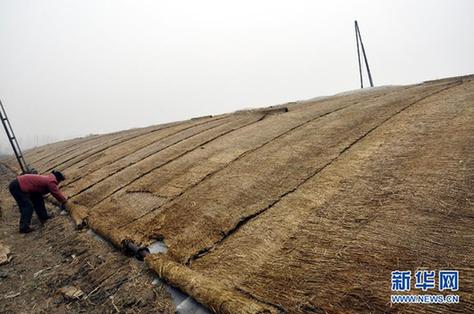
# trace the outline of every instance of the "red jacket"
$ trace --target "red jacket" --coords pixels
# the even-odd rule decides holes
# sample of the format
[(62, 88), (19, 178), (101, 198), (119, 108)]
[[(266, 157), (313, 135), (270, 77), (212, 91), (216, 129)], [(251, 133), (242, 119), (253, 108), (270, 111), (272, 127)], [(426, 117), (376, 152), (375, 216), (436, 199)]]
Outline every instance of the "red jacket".
[(55, 176), (52, 174), (46, 175), (28, 174), (17, 176), (17, 178), (21, 190), (26, 193), (39, 193), (44, 194), (51, 193), (59, 202), (64, 203), (67, 201), (66, 197), (62, 194), (58, 188), (58, 183)]

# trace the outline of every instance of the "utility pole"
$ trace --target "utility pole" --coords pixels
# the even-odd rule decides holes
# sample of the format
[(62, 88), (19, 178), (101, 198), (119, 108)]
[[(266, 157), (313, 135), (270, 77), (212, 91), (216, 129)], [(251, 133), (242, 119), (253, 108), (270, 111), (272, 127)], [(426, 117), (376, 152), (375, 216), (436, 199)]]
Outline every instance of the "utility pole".
[(374, 86), (371, 73), (370, 70), (367, 57), (360, 32), (360, 31), (357, 20), (354, 21), (355, 27), (355, 31), (357, 47), (358, 62), (359, 68), (360, 80), (361, 84), (361, 88), (363, 88), (363, 80), (362, 69), (360, 51), (360, 47), (362, 50), (362, 52), (367, 71), (370, 84), (371, 88), (372, 87)]

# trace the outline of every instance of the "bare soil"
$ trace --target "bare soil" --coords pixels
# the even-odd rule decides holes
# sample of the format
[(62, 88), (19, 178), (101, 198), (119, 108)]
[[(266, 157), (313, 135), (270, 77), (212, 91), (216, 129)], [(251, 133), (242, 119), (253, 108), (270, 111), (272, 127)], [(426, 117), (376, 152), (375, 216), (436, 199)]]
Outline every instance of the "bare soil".
[[(9, 170), (0, 165), (1, 203), (0, 243), (10, 246), (12, 259), (9, 263), (0, 267), (0, 313), (163, 313), (174, 313), (174, 307), (167, 292), (161, 284), (152, 284), (155, 277), (142, 262), (125, 256), (108, 244), (95, 239), (85, 231), (77, 231), (68, 216), (61, 216), (55, 208), (49, 206), (49, 212), (57, 215), (42, 228), (35, 217), (32, 224), (38, 230), (26, 235), (18, 233), (19, 211), (5, 187), (14, 176)], [(74, 286), (83, 291), (84, 296), (76, 300), (70, 300), (57, 291), (64, 286)]]

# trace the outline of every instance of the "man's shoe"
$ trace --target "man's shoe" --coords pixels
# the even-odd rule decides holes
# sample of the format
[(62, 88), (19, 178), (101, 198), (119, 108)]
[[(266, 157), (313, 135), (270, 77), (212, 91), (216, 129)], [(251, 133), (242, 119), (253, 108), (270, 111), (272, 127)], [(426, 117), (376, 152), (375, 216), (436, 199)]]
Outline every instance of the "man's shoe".
[(25, 227), (27, 228), (20, 228), (19, 232), (24, 234), (29, 233), (35, 230), (36, 229), (29, 227)]
[(39, 220), (41, 224), (45, 224), (47, 221), (48, 220), (52, 218), (52, 217), (53, 216), (49, 215), (45, 218), (39, 218)]

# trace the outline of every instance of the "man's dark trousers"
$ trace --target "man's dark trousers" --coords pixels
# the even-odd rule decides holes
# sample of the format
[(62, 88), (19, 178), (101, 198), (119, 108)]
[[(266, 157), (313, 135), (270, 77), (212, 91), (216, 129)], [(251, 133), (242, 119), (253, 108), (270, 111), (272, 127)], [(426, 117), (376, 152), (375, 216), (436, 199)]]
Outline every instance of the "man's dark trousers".
[(46, 221), (48, 218), (48, 216), (43, 197), (43, 195), (39, 193), (26, 193), (22, 191), (20, 187), (17, 178), (10, 183), (9, 188), (11, 194), (16, 201), (19, 207), (21, 215), (20, 222), (20, 230), (26, 230), (30, 226), (33, 210), (35, 211), (40, 221)]

